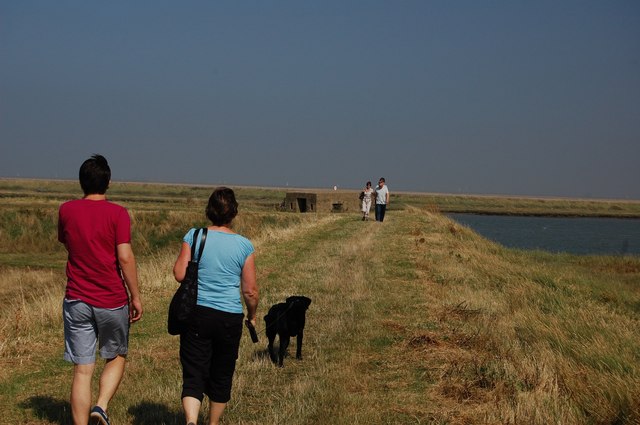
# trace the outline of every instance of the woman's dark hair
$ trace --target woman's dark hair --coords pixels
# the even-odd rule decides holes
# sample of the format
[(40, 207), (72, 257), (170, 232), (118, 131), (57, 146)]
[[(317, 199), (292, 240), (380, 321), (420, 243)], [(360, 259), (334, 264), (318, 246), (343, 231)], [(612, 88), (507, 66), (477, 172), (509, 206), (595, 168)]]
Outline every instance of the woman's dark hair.
[(84, 161), (79, 170), (79, 179), (81, 187), (85, 195), (96, 194), (105, 194), (108, 188), (111, 177), (111, 170), (105, 157), (95, 153), (92, 157)]
[(371, 186), (372, 185), (371, 181), (367, 181), (366, 186)]
[(221, 226), (230, 224), (237, 214), (238, 210), (238, 204), (235, 198), (235, 195), (232, 189), (225, 187), (219, 187), (214, 190), (209, 199), (206, 209), (206, 215), (213, 225)]

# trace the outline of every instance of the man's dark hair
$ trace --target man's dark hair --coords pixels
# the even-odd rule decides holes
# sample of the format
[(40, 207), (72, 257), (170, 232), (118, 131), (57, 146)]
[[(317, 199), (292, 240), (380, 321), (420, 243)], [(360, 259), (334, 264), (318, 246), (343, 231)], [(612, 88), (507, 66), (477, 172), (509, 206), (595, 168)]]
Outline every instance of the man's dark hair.
[(209, 199), (206, 209), (206, 215), (213, 225), (221, 226), (230, 224), (237, 214), (238, 210), (238, 204), (233, 190), (226, 187), (219, 187), (214, 190)]
[(105, 194), (108, 188), (111, 177), (111, 171), (106, 158), (98, 154), (94, 154), (92, 157), (84, 161), (79, 170), (79, 178), (81, 187), (85, 195), (96, 194)]

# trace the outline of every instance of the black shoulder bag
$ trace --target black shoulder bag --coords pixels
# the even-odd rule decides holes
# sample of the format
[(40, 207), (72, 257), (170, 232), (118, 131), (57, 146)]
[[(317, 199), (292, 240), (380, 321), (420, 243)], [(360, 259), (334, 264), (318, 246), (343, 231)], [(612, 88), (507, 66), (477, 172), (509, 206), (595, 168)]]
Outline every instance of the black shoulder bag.
[[(195, 309), (197, 303), (198, 281), (198, 266), (205, 244), (208, 228), (203, 228), (195, 231), (191, 248), (191, 259), (188, 263), (185, 276), (170, 303), (168, 315), (168, 333), (172, 335), (178, 335), (184, 332), (187, 326), (189, 320)], [(197, 243), (199, 234), (201, 238), (197, 257), (195, 256)]]

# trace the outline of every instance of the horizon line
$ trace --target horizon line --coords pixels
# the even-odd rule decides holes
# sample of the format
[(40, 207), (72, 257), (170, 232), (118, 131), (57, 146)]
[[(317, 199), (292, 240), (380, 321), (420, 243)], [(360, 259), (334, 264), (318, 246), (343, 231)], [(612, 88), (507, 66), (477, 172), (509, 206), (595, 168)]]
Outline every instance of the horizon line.
[[(553, 200), (599, 201), (606, 202), (629, 202), (633, 203), (640, 202), (640, 199), (630, 198), (617, 198), (574, 196), (550, 195), (498, 194), (500, 193), (465, 193), (443, 192), (433, 192), (409, 190), (392, 190), (391, 194), (401, 194), (435, 196), (448, 196), (494, 198), (503, 198)], [(124, 180), (112, 180), (113, 183), (130, 184), (179, 186), (209, 187), (213, 188), (221, 186), (270, 190), (296, 191), (307, 190), (334, 192), (332, 191), (355, 192), (361, 190), (361, 188), (342, 187), (329, 188), (310, 186), (273, 186), (242, 184), (218, 183), (187, 183), (171, 182)], [(77, 179), (65, 178), (16, 177), (0, 176), (0, 180), (47, 181), (74, 182), (78, 182)]]

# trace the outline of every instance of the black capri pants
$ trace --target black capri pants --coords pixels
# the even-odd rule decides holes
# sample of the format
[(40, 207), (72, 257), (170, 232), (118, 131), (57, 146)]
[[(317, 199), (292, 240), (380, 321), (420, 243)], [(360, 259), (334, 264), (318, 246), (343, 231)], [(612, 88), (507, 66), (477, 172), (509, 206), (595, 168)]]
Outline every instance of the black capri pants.
[(182, 398), (189, 396), (202, 401), (204, 393), (208, 396), (210, 401), (224, 403), (230, 401), (230, 396), (233, 376), (237, 359), (244, 315), (240, 313), (229, 313), (202, 306), (197, 306), (192, 320), (186, 331), (180, 337), (180, 356), (183, 372), (183, 383)]

